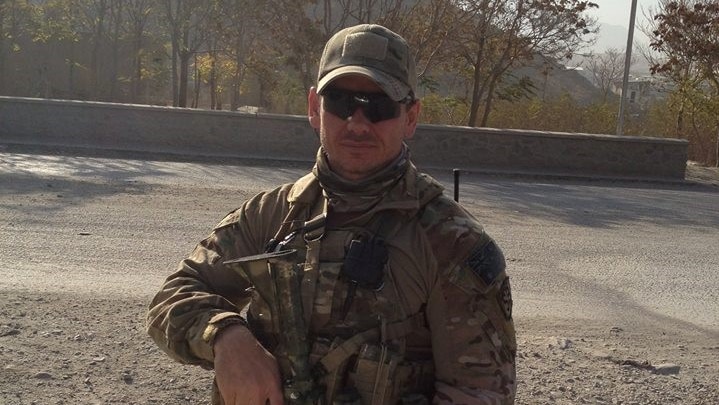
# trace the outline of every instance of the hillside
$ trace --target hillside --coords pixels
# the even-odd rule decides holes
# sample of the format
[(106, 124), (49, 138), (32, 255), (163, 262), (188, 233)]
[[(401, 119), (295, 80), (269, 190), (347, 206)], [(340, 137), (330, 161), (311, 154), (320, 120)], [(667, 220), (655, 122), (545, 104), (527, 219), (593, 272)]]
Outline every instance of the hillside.
[(508, 83), (512, 80), (517, 80), (524, 76), (528, 77), (535, 86), (534, 92), (537, 97), (545, 99), (549, 99), (558, 97), (564, 94), (569, 94), (574, 99), (581, 103), (589, 103), (599, 97), (599, 91), (591, 82), (588, 78), (583, 75), (581, 70), (566, 67), (556, 62), (552, 61), (544, 62), (539, 58), (535, 58), (533, 62), (527, 66), (515, 69), (511, 74)]

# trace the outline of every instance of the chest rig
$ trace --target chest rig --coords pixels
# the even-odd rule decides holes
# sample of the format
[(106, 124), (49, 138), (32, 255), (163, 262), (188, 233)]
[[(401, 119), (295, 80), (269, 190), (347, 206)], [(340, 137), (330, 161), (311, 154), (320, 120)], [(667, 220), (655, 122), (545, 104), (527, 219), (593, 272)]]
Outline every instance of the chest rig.
[[(298, 288), (307, 346), (306, 365), (296, 365), (297, 358), (284, 360), (279, 355), (277, 361), (289, 363), (284, 368), (308, 367), (312, 382), (321, 393), (315, 395), (314, 403), (372, 405), (404, 403), (419, 404), (427, 403), (432, 394), (434, 378), (431, 354), (427, 351), (407, 350), (406, 337), (421, 328), (425, 328), (424, 312), (408, 313), (402, 304), (399, 287), (392, 272), (390, 237), (402, 225), (396, 212), (386, 211), (364, 221), (345, 220), (327, 213), (327, 207), (324, 203), (314, 209), (292, 205), (287, 218), (267, 247), (268, 252), (296, 252), (293, 256), (297, 278), (293, 281)], [(256, 296), (248, 311), (248, 322), (258, 339), (271, 351), (287, 343), (289, 330), (282, 330), (282, 323), (272, 319), (272, 298)], [(302, 217), (310, 220), (297, 220)]]

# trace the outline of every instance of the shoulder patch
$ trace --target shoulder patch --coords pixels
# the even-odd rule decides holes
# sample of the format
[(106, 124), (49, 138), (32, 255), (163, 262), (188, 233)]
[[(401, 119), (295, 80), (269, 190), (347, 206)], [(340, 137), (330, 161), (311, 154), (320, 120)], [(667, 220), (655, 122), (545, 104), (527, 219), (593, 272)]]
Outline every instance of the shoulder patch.
[(512, 313), (513, 303), (509, 278), (510, 277), (506, 277), (502, 283), (502, 285), (497, 296), (498, 302), (502, 310), (506, 320), (512, 320)]
[(490, 240), (489, 242), (477, 247), (470, 255), (464, 264), (474, 273), (484, 281), (487, 286), (491, 285), (498, 275), (504, 271), (506, 266), (504, 255), (494, 241)]

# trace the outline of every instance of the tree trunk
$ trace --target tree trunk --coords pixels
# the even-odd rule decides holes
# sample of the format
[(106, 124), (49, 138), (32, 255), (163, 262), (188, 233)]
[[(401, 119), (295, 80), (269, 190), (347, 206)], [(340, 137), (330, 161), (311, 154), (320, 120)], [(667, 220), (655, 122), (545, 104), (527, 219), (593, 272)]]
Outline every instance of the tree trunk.
[(119, 66), (119, 58), (120, 36), (121, 25), (122, 3), (123, 2), (119, 1), (112, 4), (113, 10), (113, 16), (112, 20), (114, 25), (113, 28), (112, 64), (110, 77), (111, 81), (110, 93), (109, 96), (111, 101), (122, 101), (117, 99), (117, 89)]
[(6, 74), (5, 76), (6, 64), (6, 56), (9, 52), (5, 52), (5, 41), (2, 37), (0, 32), (0, 94), (9, 95), (13, 94), (13, 92), (7, 92), (6, 90), (5, 80)]
[(189, 64), (189, 55), (185, 52), (181, 52), (180, 59), (179, 73), (178, 94), (178, 100), (177, 107), (187, 107), (188, 86)]
[(179, 84), (178, 99), (178, 107), (187, 107), (188, 87), (189, 71), (190, 59), (192, 55), (189, 51), (188, 43), (189, 39), (189, 29), (183, 29), (181, 40), (180, 59)]
[(140, 89), (142, 77), (142, 61), (141, 57), (142, 39), (142, 32), (135, 31), (133, 42), (133, 72), (131, 81), (130, 98), (131, 102), (136, 103), (139, 101), (140, 95)]
[(233, 77), (233, 83), (231, 84), (230, 107), (230, 111), (235, 111), (239, 108), (240, 89), (240, 84), (237, 78), (239, 75), (236, 73)]
[(492, 83), (487, 91), (487, 95), (486, 100), (484, 106), (484, 110), (482, 118), (479, 127), (487, 127), (488, 123), (489, 114), (491, 113), (493, 99), (494, 87), (494, 83)]
[[(200, 90), (201, 74), (199, 69), (195, 68), (194, 71), (194, 78), (193, 95), (192, 99), (191, 108), (198, 108), (199, 104)], [(197, 67), (197, 54), (194, 54), (194, 66)]]
[(210, 94), (210, 108), (214, 110), (215, 109), (219, 109), (218, 107), (220, 103), (218, 99), (217, 71), (216, 62), (217, 53), (214, 50), (210, 52), (211, 63), (209, 80)]
[[(194, 70), (195, 74), (193, 77), (194, 86), (192, 88), (192, 103), (189, 104), (193, 108), (197, 108), (200, 104), (200, 82), (202, 79), (202, 74), (199, 69), (195, 68)], [(194, 62), (196, 68), (197, 66), (197, 54), (194, 54)], [(212, 106), (209, 107), (212, 108)]]
[(684, 138), (683, 134), (684, 130), (684, 102), (682, 99), (679, 110), (677, 114), (676, 126), (675, 128), (676, 134), (680, 139)]
[(481, 80), (481, 62), (478, 61), (474, 66), (472, 97), (470, 107), (470, 115), (468, 121), (468, 126), (475, 127), (477, 123), (479, 111), (480, 106), (484, 92), (485, 87)]
[(102, 92), (99, 88), (100, 84), (100, 59), (99, 55), (103, 40), (106, 9), (106, 1), (101, 1), (99, 6), (97, 18), (96, 29), (94, 35), (91, 53), (90, 70), (91, 77), (90, 82), (91, 87), (89, 93), (91, 99), (96, 99), (100, 96), (102, 96)]
[[(79, 98), (75, 88), (75, 67), (76, 63), (74, 55), (75, 53), (75, 49), (74, 42), (70, 41), (69, 44), (69, 49), (70, 55), (68, 59), (69, 66), (68, 77), (68, 93), (74, 98)], [(51, 86), (49, 76), (44, 84), (46, 84), (45, 93), (45, 98), (52, 98)]]
[(6, 55), (10, 53), (5, 50), (6, 45), (5, 34), (2, 29), (4, 26), (5, 17), (4, 12), (5, 11), (3, 7), (0, 7), (0, 94), (7, 95), (7, 92), (5, 92), (5, 77)]
[(171, 72), (172, 90), (173, 106), (179, 106), (179, 84), (178, 63), (180, 56), (179, 47), (179, 43), (177, 39), (176, 35), (173, 35), (172, 42), (172, 59)]

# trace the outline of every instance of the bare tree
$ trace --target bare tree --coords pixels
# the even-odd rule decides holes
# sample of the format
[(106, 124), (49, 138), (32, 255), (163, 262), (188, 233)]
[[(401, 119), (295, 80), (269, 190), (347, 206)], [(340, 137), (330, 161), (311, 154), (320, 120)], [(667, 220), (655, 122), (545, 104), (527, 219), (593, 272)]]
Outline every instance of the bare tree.
[(655, 60), (651, 67), (652, 74), (661, 74), (673, 81), (684, 96), (683, 100), (691, 101), (695, 104), (700, 103), (713, 119), (715, 139), (713, 162), (719, 167), (719, 117), (716, 112), (719, 108), (719, 3), (715, 0), (687, 0), (665, 1), (660, 4), (660, 11), (655, 18), (655, 26), (650, 47), (662, 55), (663, 59)]
[(108, 0), (77, 0), (76, 8), (80, 11), (78, 21), (83, 26), (85, 31), (91, 33), (91, 45), (90, 62), (88, 68), (90, 75), (90, 84), (89, 95), (91, 99), (98, 99), (98, 95), (102, 94), (101, 83), (102, 60), (100, 57), (100, 50), (105, 46), (107, 25), (106, 19), (108, 18), (109, 8)]
[[(73, 38), (76, 42), (85, 39), (89, 39), (90, 50), (89, 61), (84, 65), (72, 58), (68, 62), (73, 72), (75, 64), (86, 68), (89, 83), (86, 96), (91, 99), (113, 99), (115, 90), (119, 59), (120, 28), (123, 16), (121, 10), (123, 0), (59, 0), (48, 4), (52, 14), (52, 21), (47, 25), (58, 33), (64, 31), (63, 38)], [(108, 63), (103, 54), (108, 49), (112, 56)], [(57, 24), (67, 26), (58, 32)]]
[[(392, 0), (269, 0), (264, 21), (266, 21), (276, 54), (281, 54), (286, 64), (298, 71), (300, 84), (306, 92), (315, 82), (317, 65), (323, 45), (330, 36), (345, 27), (362, 23), (374, 23), (381, 24), (405, 36), (418, 52), (416, 56), (425, 61), (436, 52), (445, 35), (433, 36), (440, 26), (440, 21), (445, 23), (444, 27), (452, 27), (451, 21), (438, 17), (441, 11), (453, 7), (449, 0), (426, 0), (414, 1)], [(432, 46), (435, 50), (427, 50)]]
[(34, 13), (36, 7), (26, 1), (16, 0), (4, 0), (0, 2), (0, 94), (8, 94), (5, 92), (12, 89), (7, 89), (6, 76), (6, 62), (12, 53), (17, 52), (21, 50), (20, 42), (25, 38), (29, 37), (35, 28)]
[(274, 51), (273, 54), (286, 66), (293, 68), (298, 73), (300, 85), (306, 93), (314, 83), (316, 71), (316, 62), (319, 58), (323, 44), (326, 38), (321, 29), (322, 24), (318, 18), (312, 14), (312, 9), (316, 4), (318, 0), (267, 0), (261, 16), (269, 35), (269, 41), (265, 41), (264, 46)]
[[(49, 1), (40, 7), (38, 22), (38, 26), (34, 34), (36, 42), (49, 51), (53, 46), (64, 43), (68, 44), (66, 52), (63, 56), (64, 62), (67, 67), (67, 90), (70, 95), (77, 96), (76, 81), (76, 70), (81, 65), (76, 57), (75, 44), (79, 42), (82, 35), (86, 29), (80, 20), (82, 14), (78, 8), (76, 0), (56, 0)], [(51, 52), (41, 52), (41, 58), (38, 64), (38, 82), (41, 88), (32, 91), (33, 95), (47, 98), (56, 96), (53, 87), (61, 87), (58, 83), (52, 84), (49, 77), (50, 66), (53, 62)]]
[(208, 8), (205, 1), (197, 0), (165, 0), (165, 17), (168, 24), (172, 49), (172, 82), (173, 106), (187, 107), (189, 68), (193, 56), (205, 42), (206, 34), (204, 27), (208, 16), (207, 12)]
[[(626, 58), (625, 53), (620, 51), (615, 48), (611, 48), (600, 54), (592, 54), (587, 57), (587, 70), (591, 73), (594, 84), (599, 88), (602, 94), (602, 102), (606, 103), (612, 91), (612, 87), (620, 83), (623, 77), (623, 72)], [(634, 62), (634, 58), (632, 58), (632, 63)]]
[(157, 0), (125, 0), (125, 8), (127, 29), (130, 39), (131, 47), (132, 71), (130, 75), (130, 101), (137, 102), (140, 98), (143, 74), (144, 38), (145, 38), (147, 25), (152, 14), (156, 10)]
[(260, 10), (264, 5), (260, 2), (249, 0), (220, 0), (219, 5), (220, 18), (216, 27), (223, 53), (232, 61), (230, 65), (232, 70), (229, 74), (230, 108), (234, 110), (238, 109), (242, 87), (251, 65), (258, 57), (261, 48), (258, 44), (258, 38), (264, 33), (260, 17)]
[(548, 58), (569, 58), (580, 45), (585, 42), (584, 35), (592, 33), (596, 22), (584, 13), (597, 5), (593, 2), (580, 0), (466, 0), (457, 2), (455, 22), (457, 29), (453, 34), (453, 51), (460, 59), (454, 62), (459, 70), (463, 64), (468, 73), (471, 88), (469, 126), (486, 126), (494, 97), (498, 87), (510, 67), (525, 63), (538, 55)]
[(411, 7), (407, 8), (403, 14), (405, 17), (401, 22), (396, 24), (397, 29), (407, 39), (415, 53), (414, 57), (417, 64), (417, 72), (420, 82), (426, 81), (427, 75), (442, 59), (448, 59), (452, 57), (451, 48), (448, 44), (453, 38), (452, 34), (456, 26), (454, 4), (445, 0), (429, 0), (418, 2)]
[[(406, 8), (403, 0), (323, 0), (318, 6), (323, 12), (322, 20), (325, 25), (325, 33), (332, 33), (339, 29), (350, 25), (368, 23), (379, 23), (392, 29), (395, 21), (401, 17)], [(421, 3), (421, 1), (416, 2), (408, 2), (409, 3)]]
[(108, 96), (110, 100), (117, 100), (118, 94), (118, 87), (120, 56), (120, 46), (122, 39), (125, 14), (124, 12), (125, 0), (110, 0), (109, 7), (110, 8), (109, 15), (110, 16), (109, 29), (111, 41), (111, 62), (109, 75), (110, 87)]

